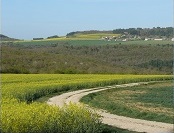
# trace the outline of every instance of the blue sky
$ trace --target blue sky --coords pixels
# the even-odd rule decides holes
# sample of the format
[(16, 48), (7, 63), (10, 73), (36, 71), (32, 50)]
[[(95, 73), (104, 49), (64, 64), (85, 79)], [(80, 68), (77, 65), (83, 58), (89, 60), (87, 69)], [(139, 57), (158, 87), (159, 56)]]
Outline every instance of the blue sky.
[(166, 27), (173, 26), (173, 0), (2, 0), (2, 7), (1, 12), (2, 26), (1, 33), (2, 33), (11, 37), (22, 39), (31, 39), (34, 37), (47, 37), (53, 35), (65, 35), (69, 32), (73, 31), (90, 30), (112, 30), (118, 28), (138, 28), (136, 27), (148, 28), (160, 26), (161, 27)]

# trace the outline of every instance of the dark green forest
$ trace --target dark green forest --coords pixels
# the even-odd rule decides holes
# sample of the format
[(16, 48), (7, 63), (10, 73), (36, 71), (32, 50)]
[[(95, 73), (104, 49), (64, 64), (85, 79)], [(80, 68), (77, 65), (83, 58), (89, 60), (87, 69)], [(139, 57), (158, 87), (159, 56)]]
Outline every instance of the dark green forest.
[(172, 52), (173, 46), (172, 44), (144, 45), (139, 44), (139, 45), (126, 44), (124, 45), (120, 44), (96, 45), (82, 45), (60, 44), (38, 45), (18, 45), (11, 43), (1, 43), (1, 73), (59, 73), (63, 74), (88, 73), (99, 73), (104, 74), (108, 73), (121, 74), (172, 74), (173, 60), (173, 56)]
[(152, 28), (135, 28), (121, 29), (117, 29), (113, 30), (113, 33), (116, 34), (124, 34), (126, 32), (131, 35), (135, 35), (147, 37), (156, 37), (154, 36), (163, 37), (172, 38), (173, 36), (173, 31), (174, 31), (173, 27), (167, 27), (163, 28), (159, 27), (154, 27)]

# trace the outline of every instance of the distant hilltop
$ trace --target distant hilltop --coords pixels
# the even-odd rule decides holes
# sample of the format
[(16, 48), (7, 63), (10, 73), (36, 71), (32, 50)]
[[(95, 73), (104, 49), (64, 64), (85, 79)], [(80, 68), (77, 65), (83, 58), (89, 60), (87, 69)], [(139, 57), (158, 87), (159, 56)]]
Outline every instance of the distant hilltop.
[(172, 27), (155, 27), (151, 28), (133, 28), (121, 29), (123, 28), (105, 31), (94, 30), (86, 31), (79, 31), (71, 32), (66, 35), (66, 37), (71, 37), (75, 36), (79, 34), (85, 34), (83, 35), (90, 34), (118, 34), (128, 36), (138, 36), (142, 38), (148, 38), (146, 37), (151, 38), (173, 38), (173, 34), (174, 28)]
[(0, 35), (0, 41), (11, 41), (20, 40), (18, 39), (11, 38), (5, 35), (1, 34)]
[[(139, 40), (146, 40), (144, 41), (151, 40), (170, 40), (174, 41), (173, 34), (174, 28), (172, 27), (154, 27), (152, 28), (133, 28), (121, 29), (123, 28), (118, 29), (101, 31), (99, 30), (93, 30), (79, 31), (75, 31), (67, 33), (66, 36), (63, 36), (53, 35), (46, 38), (40, 37), (34, 37), (33, 40), (56, 39), (66, 39), (64, 38), (73, 39), (98, 39), (107, 40), (109, 41), (114, 39), (116, 41), (120, 41)], [(11, 38), (2, 34), (0, 34), (0, 40), (3, 41), (15, 41), (20, 39), (17, 39)]]
[[(46, 39), (53, 39), (60, 38), (58, 39), (64, 38), (68, 38), (85, 39), (103, 39), (108, 40), (112, 39), (119, 40), (146, 40), (144, 41), (151, 40), (173, 40), (173, 34), (174, 28), (172, 27), (155, 27), (151, 28), (128, 28), (124, 29), (120, 28), (121, 29), (107, 30), (102, 30), (104, 31), (96, 30), (76, 31), (73, 31), (66, 34), (66, 36), (60, 36), (56, 35), (45, 38)], [(33, 38), (33, 40), (41, 40), (45, 39), (40, 37), (38, 38)]]

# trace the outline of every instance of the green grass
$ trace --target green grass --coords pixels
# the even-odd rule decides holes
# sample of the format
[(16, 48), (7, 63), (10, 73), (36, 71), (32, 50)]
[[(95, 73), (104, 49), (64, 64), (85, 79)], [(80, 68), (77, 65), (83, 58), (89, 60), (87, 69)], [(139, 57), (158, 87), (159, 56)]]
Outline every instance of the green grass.
[[(66, 38), (50, 39), (39, 40), (29, 41), (15, 41), (14, 43), (17, 45), (27, 45), (25, 46), (30, 45), (57, 45), (61, 44), (76, 45), (105, 45), (109, 44), (112, 45), (116, 44), (131, 45), (160, 45), (173, 44), (173, 42), (171, 41), (156, 41), (152, 40), (146, 41), (142, 40), (138, 41), (128, 41), (124, 42), (122, 41), (117, 41), (111, 40), (111, 41), (96, 39), (95, 37), (97, 36), (91, 37), (93, 38), (89, 38), (89, 36), (85, 38), (81, 37), (82, 35), (78, 38)], [(84, 34), (83, 36), (85, 36)]]
[(26, 45), (24, 46), (31, 45), (59, 45), (63, 44), (70, 45), (102, 45), (111, 44), (115, 44), (115, 41), (110, 42), (102, 40), (89, 40), (79, 39), (81, 40), (77, 39), (69, 39), (61, 40), (57, 39), (59, 40), (51, 39), (53, 40), (48, 40), (32, 41), (20, 41), (14, 43), (17, 45)]
[(138, 133), (138, 132), (126, 130), (127, 129), (123, 129), (111, 126), (104, 124), (102, 124), (102, 133)]
[(81, 101), (95, 107), (100, 108), (107, 110), (112, 113), (125, 116), (142, 119), (150, 120), (169, 123), (173, 123), (173, 115), (174, 117), (173, 108), (173, 101), (172, 103), (173, 95), (173, 89), (172, 82), (161, 82), (163, 83), (159, 83), (135, 87), (120, 88), (116, 88), (114, 89), (96, 93), (90, 94), (87, 96), (83, 97)]
[(138, 40), (136, 41), (129, 41), (121, 42), (119, 43), (124, 44), (131, 45), (129, 44), (136, 45), (160, 45), (173, 44), (173, 42), (171, 41), (166, 40), (160, 41), (152, 40), (146, 41), (142, 40)]
[(72, 38), (83, 39), (101, 39), (103, 37), (112, 37), (114, 36), (117, 37), (121, 35), (117, 34), (113, 34), (109, 33), (111, 34), (107, 33), (102, 33), (90, 34), (86, 34), (78, 33), (74, 35), (73, 34)]

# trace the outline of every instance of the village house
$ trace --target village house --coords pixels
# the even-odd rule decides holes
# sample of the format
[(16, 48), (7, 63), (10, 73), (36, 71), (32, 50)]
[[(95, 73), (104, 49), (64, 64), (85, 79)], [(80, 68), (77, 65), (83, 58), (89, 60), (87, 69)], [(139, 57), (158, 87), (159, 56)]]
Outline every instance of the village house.
[(151, 40), (149, 38), (145, 38), (144, 42), (145, 41)]
[(164, 39), (153, 39), (157, 41), (162, 41)]

